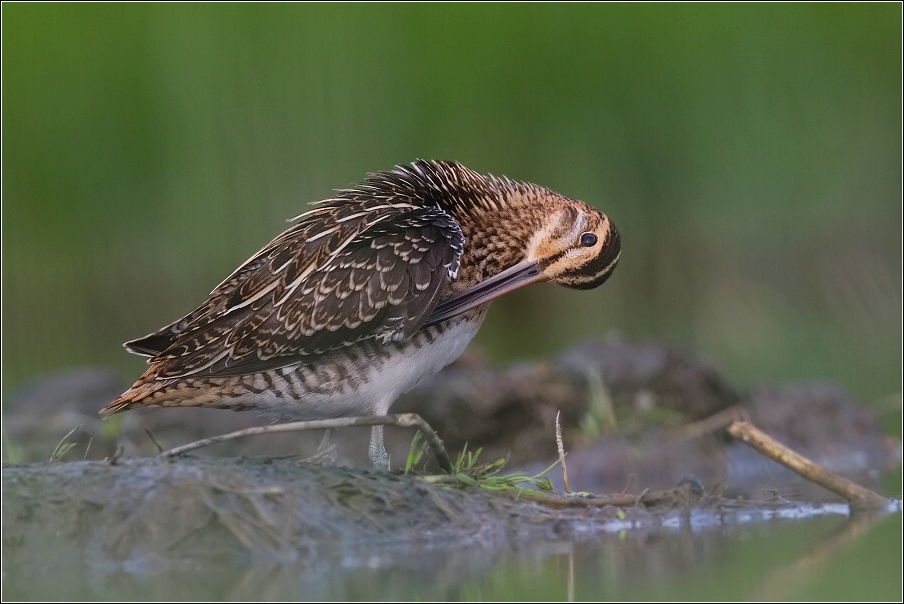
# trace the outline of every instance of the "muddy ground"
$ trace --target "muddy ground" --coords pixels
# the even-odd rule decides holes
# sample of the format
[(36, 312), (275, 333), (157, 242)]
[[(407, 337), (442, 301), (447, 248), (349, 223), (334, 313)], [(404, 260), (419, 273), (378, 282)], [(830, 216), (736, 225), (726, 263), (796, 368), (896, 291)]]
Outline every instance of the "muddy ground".
[[(38, 580), (78, 561), (95, 569), (148, 570), (222, 559), (309, 560), (388, 555), (398, 550), (480, 547), (501, 550), (628, 530), (640, 535), (742, 522), (847, 513), (847, 507), (821, 489), (804, 483), (727, 436), (721, 418), (743, 415), (781, 441), (868, 486), (877, 487), (882, 471), (900, 462), (900, 445), (882, 435), (870, 410), (827, 383), (809, 383), (738, 391), (712, 366), (656, 344), (634, 345), (610, 341), (585, 344), (550, 362), (494, 367), (476, 356), (466, 357), (399, 401), (393, 412), (419, 412), (439, 433), (453, 457), (467, 442), (471, 451), (482, 446), (484, 462), (508, 456), (507, 470), (539, 471), (555, 460), (554, 419), (561, 410), (571, 485), (575, 491), (624, 494), (618, 501), (512, 489), (493, 492), (451, 480), (437, 482), (428, 463), (414, 475), (365, 469), (367, 430), (350, 430), (339, 450), (345, 462), (359, 467), (320, 467), (300, 460), (314, 451), (320, 435), (259, 437), (225, 443), (191, 456), (161, 460), (147, 430), (165, 447), (265, 422), (251, 414), (188, 409), (131, 411), (116, 423), (101, 422), (93, 414), (122, 387), (106, 371), (73, 371), (36, 383), (10, 399), (4, 409), (5, 458), (27, 463), (3, 464), (3, 572)], [(395, 467), (404, 460), (413, 433), (400, 429), (386, 431)], [(64, 434), (80, 424), (67, 453), (51, 464), (46, 461)], [(548, 474), (561, 494), (561, 471)]]

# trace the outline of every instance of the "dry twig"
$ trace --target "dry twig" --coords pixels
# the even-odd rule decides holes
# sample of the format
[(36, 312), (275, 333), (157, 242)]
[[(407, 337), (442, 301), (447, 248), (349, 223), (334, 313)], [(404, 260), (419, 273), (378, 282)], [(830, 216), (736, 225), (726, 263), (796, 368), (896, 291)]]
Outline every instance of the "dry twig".
[(155, 438), (149, 429), (145, 428), (144, 430), (149, 438), (158, 450), (158, 453), (162, 453), (165, 451)]
[(735, 421), (728, 428), (729, 434), (747, 444), (766, 456), (792, 470), (806, 479), (834, 492), (848, 501), (852, 509), (871, 509), (888, 507), (889, 500), (815, 463), (776, 441), (747, 421)]
[(565, 463), (565, 454), (560, 421), (560, 411), (557, 412), (555, 424), (556, 430), (556, 441), (559, 458), (559, 462), (562, 469), (564, 488), (565, 492), (568, 494), (572, 493), (569, 483), (566, 464)]
[(121, 442), (117, 446), (116, 450), (113, 455), (109, 460), (110, 465), (116, 465), (118, 461), (124, 453), (124, 446)]
[(678, 442), (693, 440), (727, 427), (735, 421), (750, 421), (749, 413), (742, 407), (738, 405), (733, 405), (698, 421), (682, 426), (674, 430), (671, 441)]
[(635, 479), (635, 474), (631, 473), (633, 474), (630, 474), (626, 485), (620, 494), (621, 496), (626, 495), (628, 491), (632, 485)]
[(441, 440), (433, 429), (418, 414), (408, 413), (369, 417), (355, 417), (296, 422), (251, 428), (200, 440), (162, 452), (159, 457), (168, 458), (207, 446), (232, 439), (253, 435), (322, 429), (331, 429), (361, 426), (392, 425), (403, 427), (414, 427), (420, 429), (429, 445), (433, 451), (439, 466), (444, 472), (451, 473), (453, 466)]

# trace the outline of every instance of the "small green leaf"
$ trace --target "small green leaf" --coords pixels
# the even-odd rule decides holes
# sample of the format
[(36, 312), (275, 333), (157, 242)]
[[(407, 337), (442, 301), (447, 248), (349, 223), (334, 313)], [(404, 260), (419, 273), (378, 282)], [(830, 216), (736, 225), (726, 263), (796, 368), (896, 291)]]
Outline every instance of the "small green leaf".
[(546, 491), (553, 491), (554, 487), (552, 481), (547, 477), (542, 477), (544, 478), (537, 479), (534, 484), (540, 489)]
[(475, 486), (479, 483), (477, 481), (463, 473), (458, 473), (456, 477), (460, 482), (466, 485), (471, 486)]

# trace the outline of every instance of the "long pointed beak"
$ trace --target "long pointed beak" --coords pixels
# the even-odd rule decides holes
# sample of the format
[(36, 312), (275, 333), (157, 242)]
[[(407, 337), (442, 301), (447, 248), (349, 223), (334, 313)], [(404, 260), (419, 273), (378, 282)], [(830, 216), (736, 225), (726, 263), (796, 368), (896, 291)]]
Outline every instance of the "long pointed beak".
[(526, 285), (547, 279), (536, 263), (525, 260), (474, 286), (456, 293), (438, 304), (424, 325), (431, 325), (455, 316), (502, 295)]

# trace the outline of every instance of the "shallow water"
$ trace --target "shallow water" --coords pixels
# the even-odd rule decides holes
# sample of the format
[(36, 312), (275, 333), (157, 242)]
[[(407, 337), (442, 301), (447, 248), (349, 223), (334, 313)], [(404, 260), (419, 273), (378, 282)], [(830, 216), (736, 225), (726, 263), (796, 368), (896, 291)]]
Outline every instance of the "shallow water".
[(410, 543), (387, 542), (378, 548), (333, 547), (298, 560), (292, 556), (236, 554), (230, 558), (180, 560), (133, 556), (124, 565), (77, 560), (64, 567), (3, 570), (3, 598), (18, 600), (54, 599), (199, 600), (609, 600), (867, 599), (898, 600), (901, 595), (901, 513), (881, 518), (847, 517), (845, 506), (800, 507), (797, 512), (775, 513), (771, 508), (719, 521), (701, 510), (656, 529), (623, 527), (584, 539), (534, 542), (504, 551), (483, 547), (478, 533), (466, 547), (410, 547)]

